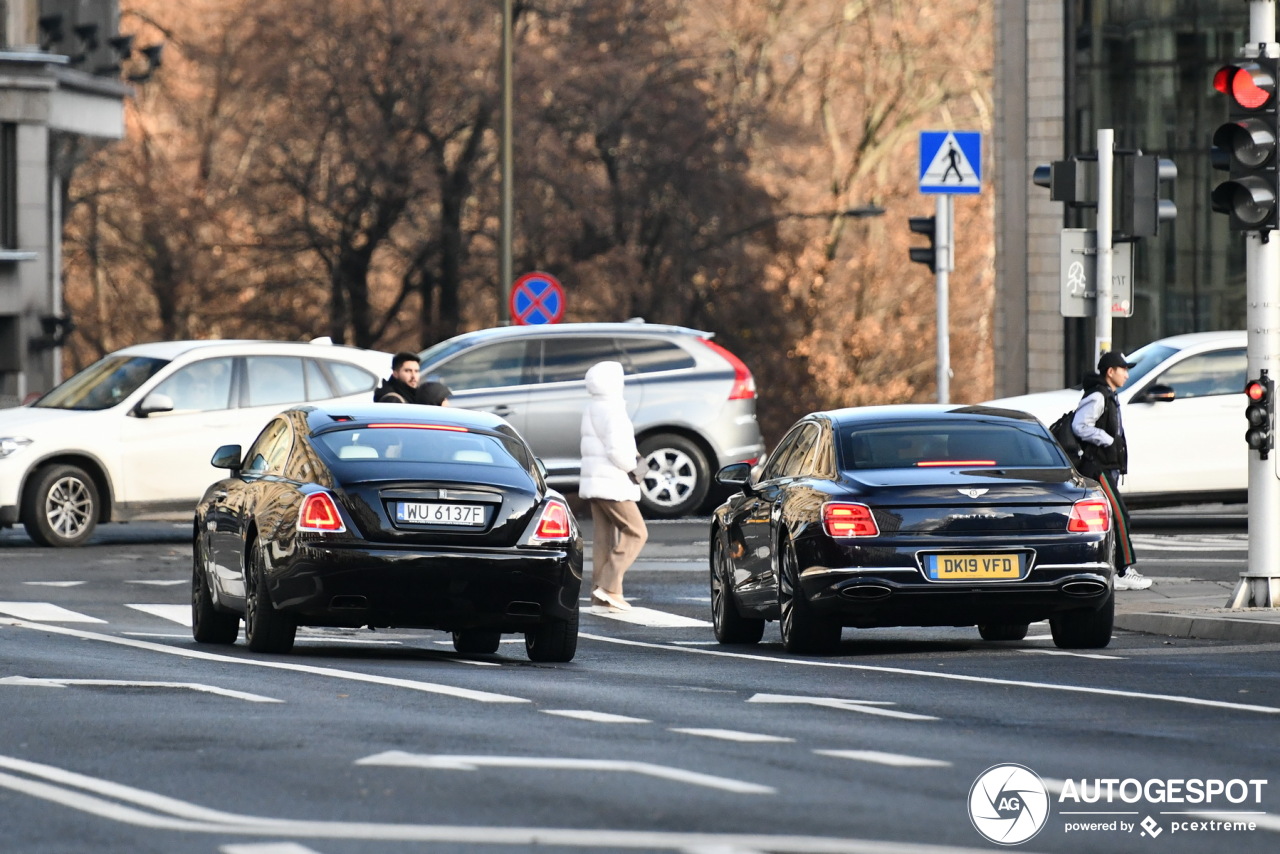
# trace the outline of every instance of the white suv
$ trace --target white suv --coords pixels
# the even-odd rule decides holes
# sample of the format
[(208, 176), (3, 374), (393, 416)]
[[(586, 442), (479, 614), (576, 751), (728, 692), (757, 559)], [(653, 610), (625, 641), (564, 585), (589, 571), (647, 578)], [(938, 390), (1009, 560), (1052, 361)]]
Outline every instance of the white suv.
[(326, 344), (253, 341), (180, 341), (136, 345), (111, 354), (73, 376), (28, 406), (0, 410), (0, 528), (22, 523), (33, 540), (45, 546), (80, 546), (100, 522), (147, 518), (188, 518), (207, 486), (222, 476), (209, 462), (214, 451), (225, 443), (248, 446), (273, 414), (299, 402), (369, 401), (377, 381), (390, 372), (390, 354)]

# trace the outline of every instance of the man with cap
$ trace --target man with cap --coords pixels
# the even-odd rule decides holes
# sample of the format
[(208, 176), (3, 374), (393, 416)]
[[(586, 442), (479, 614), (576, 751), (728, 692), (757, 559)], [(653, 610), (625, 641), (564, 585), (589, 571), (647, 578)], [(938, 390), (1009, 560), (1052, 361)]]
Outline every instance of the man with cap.
[(1135, 363), (1129, 363), (1119, 351), (1109, 351), (1101, 355), (1096, 372), (1085, 376), (1083, 395), (1076, 409), (1072, 422), (1072, 431), (1079, 438), (1083, 453), (1078, 465), (1081, 473), (1098, 481), (1110, 503), (1115, 526), (1116, 590), (1146, 589), (1153, 583), (1131, 566), (1135, 561), (1132, 542), (1130, 537), (1128, 512), (1118, 492), (1118, 482), (1121, 475), (1127, 473), (1127, 444), (1116, 392), (1124, 386)]

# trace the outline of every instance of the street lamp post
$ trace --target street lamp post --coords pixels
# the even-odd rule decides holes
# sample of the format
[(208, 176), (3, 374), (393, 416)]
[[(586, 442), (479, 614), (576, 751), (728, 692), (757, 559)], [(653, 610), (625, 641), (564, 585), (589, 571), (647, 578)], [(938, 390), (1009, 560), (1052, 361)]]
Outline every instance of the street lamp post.
[(508, 325), (511, 321), (509, 306), (513, 275), (512, 244), (513, 222), (512, 111), (512, 56), (513, 0), (503, 0), (501, 60), (501, 87), (502, 111), (500, 133), (501, 204), (499, 250), (499, 264), (500, 296), (498, 310), (500, 325)]

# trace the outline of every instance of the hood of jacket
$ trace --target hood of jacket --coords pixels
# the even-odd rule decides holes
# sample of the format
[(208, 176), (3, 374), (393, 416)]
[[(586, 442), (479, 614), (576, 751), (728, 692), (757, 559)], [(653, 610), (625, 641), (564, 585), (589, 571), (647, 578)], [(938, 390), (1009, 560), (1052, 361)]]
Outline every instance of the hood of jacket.
[(615, 398), (619, 399), (623, 398), (624, 382), (624, 370), (621, 363), (614, 361), (603, 361), (592, 366), (586, 373), (584, 378), (587, 391), (594, 397), (608, 399)]
[(1115, 393), (1107, 382), (1104, 376), (1096, 372), (1091, 372), (1085, 375), (1082, 383), (1083, 389), (1083, 393), (1082, 397), (1097, 392), (1102, 392), (1106, 396), (1113, 396)]

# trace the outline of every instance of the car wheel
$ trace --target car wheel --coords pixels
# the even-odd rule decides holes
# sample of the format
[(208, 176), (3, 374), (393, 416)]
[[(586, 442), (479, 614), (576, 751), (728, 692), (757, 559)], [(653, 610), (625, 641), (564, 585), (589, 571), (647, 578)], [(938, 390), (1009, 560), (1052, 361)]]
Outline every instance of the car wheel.
[(238, 638), (240, 621), (237, 615), (220, 611), (215, 606), (205, 572), (203, 548), (198, 537), (193, 544), (193, 567), (191, 591), (193, 637), (198, 643), (228, 645), (234, 644)]
[(990, 641), (1013, 641), (1025, 639), (1030, 624), (1025, 623), (1015, 623), (1009, 624), (1001, 623), (999, 624), (979, 624), (978, 629), (982, 639)]
[(95, 483), (83, 469), (72, 465), (53, 465), (39, 470), (23, 497), (22, 517), (27, 534), (40, 545), (54, 547), (73, 547), (81, 545), (90, 537), (95, 529), (100, 512), (99, 496)]
[(1050, 625), (1053, 641), (1057, 647), (1065, 649), (1090, 649), (1103, 648), (1109, 645), (1114, 621), (1114, 590), (1101, 609), (1096, 611), (1090, 610), (1075, 610), (1060, 613), (1050, 616)]
[(790, 653), (823, 654), (835, 651), (839, 645), (842, 628), (839, 623), (816, 613), (804, 594), (799, 581), (800, 568), (793, 545), (788, 541), (783, 544), (779, 556), (778, 592), (780, 616), (779, 624), (784, 648)]
[(487, 654), (496, 652), (500, 645), (501, 639), (501, 632), (491, 630), (472, 629), (452, 632), (453, 643), (455, 650), (460, 653)]
[(526, 656), (533, 662), (568, 662), (574, 658), (578, 638), (579, 612), (576, 607), (568, 619), (548, 618), (534, 630), (525, 633)]
[(711, 480), (710, 466), (703, 450), (690, 439), (675, 434), (660, 434), (646, 438), (639, 443), (638, 450), (648, 465), (648, 471), (640, 485), (641, 496), (640, 507), (649, 517), (672, 518), (688, 515), (697, 511), (707, 497)]
[(275, 609), (268, 593), (262, 556), (255, 541), (247, 545), (245, 634), (249, 649), (256, 652), (275, 653), (285, 653), (292, 649), (296, 634), (296, 622), (287, 615)]
[(733, 598), (731, 586), (731, 571), (720, 535), (713, 535), (712, 546), (712, 566), (710, 572), (710, 586), (714, 636), (720, 644), (756, 644), (762, 639), (766, 620), (746, 618), (740, 614)]

